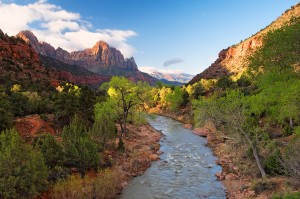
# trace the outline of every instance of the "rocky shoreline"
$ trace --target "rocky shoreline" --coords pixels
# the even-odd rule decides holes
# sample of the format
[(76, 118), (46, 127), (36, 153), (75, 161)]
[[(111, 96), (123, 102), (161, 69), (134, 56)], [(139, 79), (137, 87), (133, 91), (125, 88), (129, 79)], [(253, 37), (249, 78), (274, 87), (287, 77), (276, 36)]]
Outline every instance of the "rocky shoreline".
[(151, 166), (151, 162), (158, 160), (161, 153), (159, 150), (160, 146), (159, 143), (161, 137), (161, 133), (153, 128), (149, 124), (143, 125), (138, 126), (129, 124), (128, 127), (128, 132), (127, 136), (123, 138), (124, 145), (125, 147), (125, 151), (120, 153), (114, 153), (106, 152), (108, 156), (110, 156), (115, 160), (114, 167), (121, 171), (124, 177), (123, 178), (122, 183), (120, 187), (120, 191), (127, 186), (129, 181), (134, 177), (142, 175), (146, 170), (148, 168)]

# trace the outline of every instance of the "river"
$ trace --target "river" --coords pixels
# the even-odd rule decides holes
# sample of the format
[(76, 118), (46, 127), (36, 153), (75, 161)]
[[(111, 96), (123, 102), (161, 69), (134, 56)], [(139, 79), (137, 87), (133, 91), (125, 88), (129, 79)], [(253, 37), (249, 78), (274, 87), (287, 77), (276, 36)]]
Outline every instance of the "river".
[(215, 164), (216, 159), (213, 155), (211, 149), (205, 146), (206, 139), (193, 134), (191, 130), (184, 129), (182, 124), (170, 118), (162, 116), (157, 116), (154, 118), (149, 118), (148, 120), (151, 126), (162, 132), (163, 136), (160, 142), (161, 147), (160, 150), (164, 152), (160, 157), (160, 160), (152, 163), (151, 167), (147, 169), (144, 175), (134, 178), (124, 190), (118, 199), (191, 199), (198, 198), (221, 199), (226, 198), (225, 190), (222, 184), (215, 178), (215, 173), (221, 171), (221, 167)]

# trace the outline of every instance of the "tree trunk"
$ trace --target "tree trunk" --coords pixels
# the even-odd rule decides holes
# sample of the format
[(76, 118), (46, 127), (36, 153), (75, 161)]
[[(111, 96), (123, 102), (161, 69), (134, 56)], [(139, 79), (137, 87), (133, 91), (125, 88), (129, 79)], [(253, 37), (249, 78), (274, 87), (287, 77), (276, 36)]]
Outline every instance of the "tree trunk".
[(127, 117), (127, 113), (125, 111), (124, 116), (123, 120), (124, 118), (123, 122), (124, 130), (124, 134), (125, 136), (127, 132), (126, 123)]
[(294, 125), (293, 124), (293, 120), (291, 116), (289, 119), (290, 126), (292, 129)]
[(244, 136), (245, 136), (247, 140), (250, 145), (251, 149), (252, 149), (254, 157), (255, 157), (256, 163), (258, 167), (263, 178), (267, 177), (266, 176), (266, 173), (261, 163), (257, 150), (255, 146), (245, 131), (241, 128), (239, 128), (239, 129)]

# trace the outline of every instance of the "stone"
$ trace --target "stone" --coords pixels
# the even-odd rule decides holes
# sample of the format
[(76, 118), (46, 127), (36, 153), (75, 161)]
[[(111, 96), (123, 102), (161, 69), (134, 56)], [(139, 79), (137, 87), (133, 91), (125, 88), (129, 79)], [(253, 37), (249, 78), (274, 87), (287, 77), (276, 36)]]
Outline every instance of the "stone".
[(151, 161), (155, 161), (159, 159), (159, 156), (156, 154), (153, 154), (149, 155), (150, 162)]
[(193, 131), (193, 133), (202, 137), (207, 137), (207, 136), (210, 132), (210, 130), (206, 128), (202, 128), (204, 127), (200, 128), (195, 128)]
[(230, 173), (225, 176), (225, 180), (232, 180), (236, 179), (236, 176), (234, 174)]
[(184, 128), (192, 130), (193, 129), (193, 125), (191, 124), (184, 124), (183, 126)]

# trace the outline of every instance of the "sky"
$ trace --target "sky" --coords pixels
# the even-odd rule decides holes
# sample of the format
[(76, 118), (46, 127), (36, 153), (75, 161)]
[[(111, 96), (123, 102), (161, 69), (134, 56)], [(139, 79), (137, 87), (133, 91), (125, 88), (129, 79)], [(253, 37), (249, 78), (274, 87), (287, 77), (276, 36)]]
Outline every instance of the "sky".
[(45, 41), (56, 47), (61, 47), (69, 51), (81, 50), (92, 47), (97, 41), (102, 40), (121, 51), (125, 57), (134, 57), (139, 68), (144, 71), (157, 70), (162, 72), (175, 73), (183, 72), (194, 75), (198, 74), (208, 67), (215, 61), (220, 51), (249, 37), (268, 25), (277, 18), (286, 10), (300, 1), (296, 0), (79, 0), (0, 0), (0, 29), (9, 35), (15, 35), (22, 30), (29, 29), (37, 36), (40, 41)]

